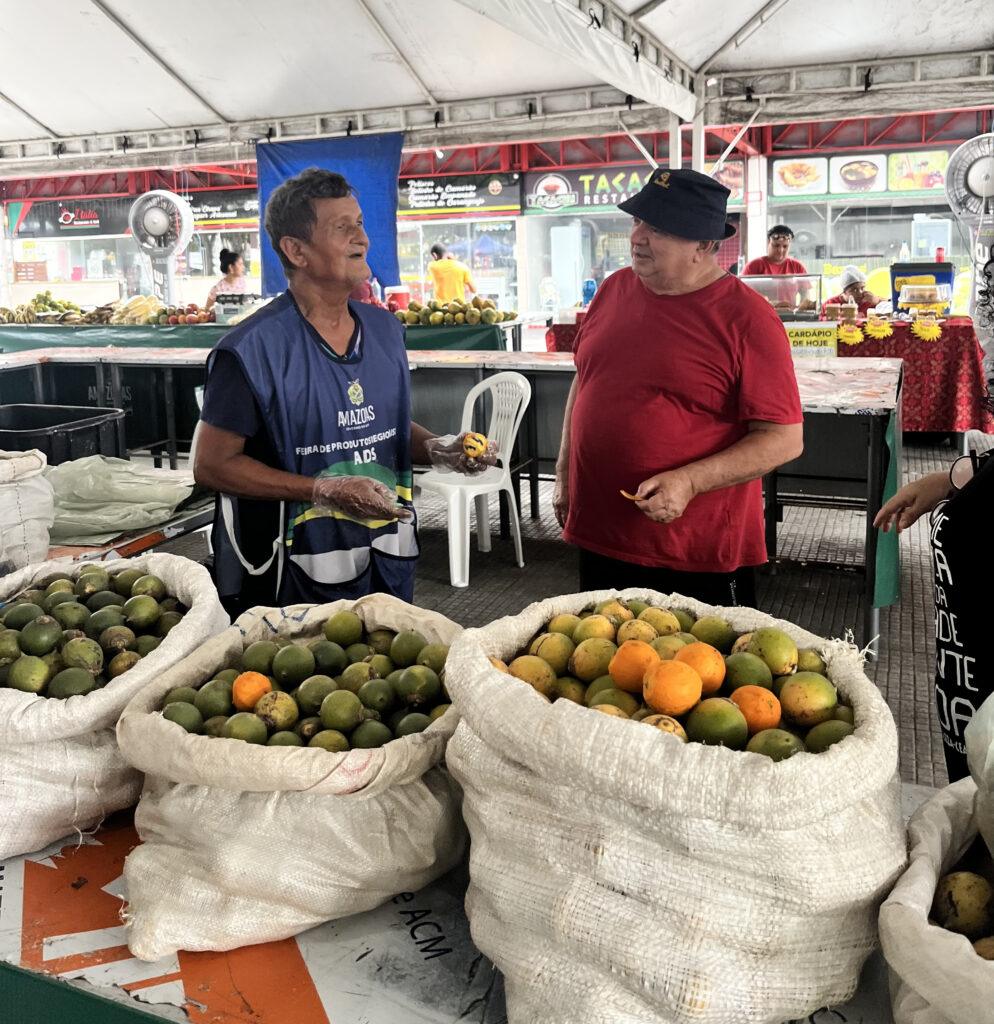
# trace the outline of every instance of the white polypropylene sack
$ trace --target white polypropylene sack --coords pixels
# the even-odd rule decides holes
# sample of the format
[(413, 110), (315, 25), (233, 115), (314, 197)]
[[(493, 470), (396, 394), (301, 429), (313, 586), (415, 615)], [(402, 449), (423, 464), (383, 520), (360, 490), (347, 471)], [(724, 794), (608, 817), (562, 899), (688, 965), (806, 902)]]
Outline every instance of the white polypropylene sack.
[(463, 809), (472, 840), (467, 908), (474, 943), (504, 972), (511, 1024), (660, 1021), (670, 1024), (776, 1024), (849, 999), (857, 984), (862, 963), (876, 944), (877, 909), (905, 862), (905, 838), (899, 803), (896, 728), (884, 700), (862, 671), (858, 653), (750, 609), (708, 607), (691, 599), (630, 589), (621, 596), (727, 618), (740, 633), (771, 624), (791, 634), (798, 646), (824, 649), (832, 680), (855, 711), (856, 733), (823, 753), (775, 763), (763, 756), (680, 740), (638, 723), (593, 712), (563, 699), (549, 704), (525, 683), (495, 670), (486, 658), (511, 659), (556, 613), (575, 613), (614, 593), (606, 591), (567, 596), (531, 605), (520, 614), (464, 633), (450, 653), (445, 682), (460, 717), (446, 760), (464, 791)]
[(994, 851), (994, 697), (989, 697), (983, 703), (966, 726), (964, 733), (967, 760), (971, 775), (977, 785), (976, 806), (975, 812), (977, 826), (987, 845), (988, 849)]
[(0, 451), (0, 577), (46, 558), (49, 547), (49, 534), (54, 518), (54, 500), (52, 487), (43, 475), (48, 459), (40, 450), (33, 449), (25, 452), (12, 452)]
[[(0, 687), (0, 859), (34, 851), (57, 839), (92, 827), (113, 811), (132, 805), (140, 793), (141, 777), (120, 755), (114, 732), (117, 720), (128, 701), (139, 691), (229, 623), (209, 574), (200, 564), (169, 554), (151, 554), (102, 564), (113, 575), (126, 568), (136, 568), (160, 577), (169, 592), (190, 609), (155, 650), (100, 690), (66, 699), (49, 698)], [(0, 600), (6, 601), (57, 572), (75, 573), (81, 566), (57, 561), (29, 566), (0, 580)]]
[(955, 866), (978, 834), (974, 806), (977, 787), (972, 778), (966, 778), (938, 792), (915, 811), (908, 824), (910, 864), (881, 908), (879, 926), (882, 949), (889, 966), (892, 1008), (895, 1024), (980, 1024), (994, 1017), (994, 964), (978, 956), (967, 938), (928, 922), (938, 880)]
[(318, 636), (325, 620), (340, 609), (354, 609), (367, 628), (416, 629), (431, 642), (451, 643), (461, 628), (446, 618), (383, 595), (370, 595), (357, 601), (248, 611), (233, 626), (154, 682), (128, 705), (117, 728), (124, 756), (147, 775), (134, 821), (143, 842), (127, 857), (125, 872), (130, 902), (126, 916), (129, 949), (140, 959), (155, 960), (178, 951), (222, 950), (289, 937), (315, 925), (375, 907), (401, 891), (416, 891), (450, 869), (460, 859), (465, 843), (458, 788), (441, 763), (456, 720), (451, 710), (421, 733), (390, 741), (381, 748), (334, 753), (317, 748), (269, 747), (187, 733), (156, 712), (169, 689), (186, 684), (198, 686), (222, 668), (236, 665), (246, 644), (278, 635), (297, 640)]

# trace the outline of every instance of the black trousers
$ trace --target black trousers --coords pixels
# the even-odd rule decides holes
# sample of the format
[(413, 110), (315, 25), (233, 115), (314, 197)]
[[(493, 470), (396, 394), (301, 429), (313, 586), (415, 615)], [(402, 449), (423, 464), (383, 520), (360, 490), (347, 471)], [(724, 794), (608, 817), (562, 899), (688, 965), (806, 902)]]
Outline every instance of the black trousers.
[(650, 567), (615, 559), (579, 548), (579, 564), (580, 590), (641, 588), (654, 590), (665, 594), (676, 592), (711, 605), (756, 607), (755, 567), (742, 567), (732, 572), (689, 572), (660, 567)]

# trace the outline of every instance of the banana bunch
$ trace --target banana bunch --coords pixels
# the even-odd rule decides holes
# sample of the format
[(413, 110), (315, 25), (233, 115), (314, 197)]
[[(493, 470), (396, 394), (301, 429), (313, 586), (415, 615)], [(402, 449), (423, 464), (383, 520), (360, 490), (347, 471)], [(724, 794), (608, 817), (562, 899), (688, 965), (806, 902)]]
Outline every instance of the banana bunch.
[(25, 324), (29, 324), (37, 322), (37, 316), (35, 307), (30, 303), (24, 305), (20, 305), (12, 312), (8, 309), (4, 309), (5, 323)]
[(0, 325), (10, 323), (14, 323), (16, 314), (14, 310), (6, 307), (0, 307)]
[(157, 314), (162, 305), (156, 296), (145, 296), (139, 295), (130, 299), (116, 310), (108, 321), (112, 324), (130, 324), (134, 325), (146, 323), (152, 314)]
[(120, 303), (116, 302), (114, 303), (98, 307), (81, 315), (76, 322), (84, 324), (107, 324), (111, 322), (111, 318)]

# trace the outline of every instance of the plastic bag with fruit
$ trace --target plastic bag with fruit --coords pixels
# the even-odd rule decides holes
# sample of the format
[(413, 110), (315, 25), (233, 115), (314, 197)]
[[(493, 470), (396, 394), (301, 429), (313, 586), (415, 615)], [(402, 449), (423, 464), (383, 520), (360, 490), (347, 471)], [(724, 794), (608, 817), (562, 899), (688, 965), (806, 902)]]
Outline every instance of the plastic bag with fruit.
[(994, 919), (991, 906), (994, 866), (979, 834), (976, 809), (977, 785), (971, 777), (940, 790), (916, 810), (908, 824), (910, 864), (881, 908), (879, 923), (881, 943), (890, 971), (891, 1002), (895, 1024), (973, 1024), (990, 1019), (994, 1002), (994, 970), (988, 960), (994, 959)]
[[(128, 946), (139, 959), (154, 960), (181, 950), (223, 950), (285, 938), (321, 923), (373, 908), (402, 891), (416, 891), (453, 867), (466, 845), (458, 788), (442, 764), (456, 713), (424, 714), (442, 695), (436, 670), (452, 640), (461, 629), (447, 618), (377, 593), (355, 602), (250, 609), (229, 629), (161, 676), (131, 702), (118, 723), (118, 738), (127, 759), (147, 775), (135, 822), (143, 842), (128, 856), (124, 871), (131, 903), (126, 913)], [(387, 659), (404, 670), (389, 681)]]
[[(94, 827), (108, 814), (136, 802), (142, 778), (120, 755), (114, 731), (119, 716), (131, 697), (229, 623), (206, 569), (187, 559), (165, 554), (151, 554), (132, 559), (81, 565), (55, 561), (31, 565), (0, 580), (4, 632), (0, 646), (0, 859), (41, 849), (53, 841)], [(159, 582), (138, 587), (144, 599), (130, 606), (132, 584), (148, 576)], [(160, 604), (169, 595), (187, 610), (166, 617)]]
[[(621, 597), (671, 611), (616, 609), (579, 620), (576, 614), (617, 595), (605, 591), (566, 596), (531, 605), (522, 613), (464, 633), (450, 652), (446, 683), (460, 718), (446, 757), (464, 792), (463, 812), (472, 838), (467, 909), (474, 943), (505, 973), (510, 1021), (666, 1020), (671, 1023), (770, 1024), (842, 1003), (855, 992), (863, 962), (877, 943), (876, 910), (905, 863), (905, 837), (900, 813), (896, 730), (889, 710), (851, 645), (821, 638), (747, 608), (714, 609), (680, 596), (626, 590)], [(760, 724), (762, 708), (717, 697), (728, 663), (700, 639), (708, 635), (724, 654), (745, 633), (752, 634), (738, 660), (784, 676), (779, 694), (801, 722), (806, 694), (824, 695), (824, 709), (843, 696), (854, 713), (855, 731), (835, 720), (837, 742), (815, 755), (817, 722), (804, 737)], [(761, 754), (702, 742), (694, 710), (702, 706), (743, 730), (734, 745), (744, 747), (747, 727), (788, 746)], [(647, 669), (631, 656), (613, 661), (631, 643), (645, 645), (662, 669), (652, 677), (673, 676), (671, 713), (632, 722), (653, 708), (638, 708)], [(799, 648), (812, 649), (810, 670), (794, 681)], [(765, 647), (763, 628), (780, 630), (782, 655)], [(569, 646), (536, 637), (542, 631), (571, 633)], [(555, 649), (543, 684), (540, 661), (547, 645)], [(533, 683), (506, 673), (489, 659), (499, 659)], [(746, 688), (773, 697), (764, 685)], [(612, 685), (604, 688), (605, 658)]]

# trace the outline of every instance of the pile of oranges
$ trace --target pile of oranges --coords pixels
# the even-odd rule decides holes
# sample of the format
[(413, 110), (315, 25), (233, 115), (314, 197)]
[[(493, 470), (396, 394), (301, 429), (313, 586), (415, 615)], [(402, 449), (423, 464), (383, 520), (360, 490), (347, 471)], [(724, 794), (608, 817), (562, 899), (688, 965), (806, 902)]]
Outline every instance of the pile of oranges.
[(799, 650), (786, 632), (767, 627), (741, 635), (719, 616), (695, 618), (684, 610), (653, 607), (641, 602), (610, 599), (578, 615), (558, 615), (508, 664), (492, 658), (494, 666), (528, 682), (548, 701), (566, 699), (608, 715), (641, 722), (688, 742), (699, 742), (762, 754), (777, 762), (802, 752), (820, 753), (854, 732), (853, 710), (840, 703), (820, 653), (812, 649)]

